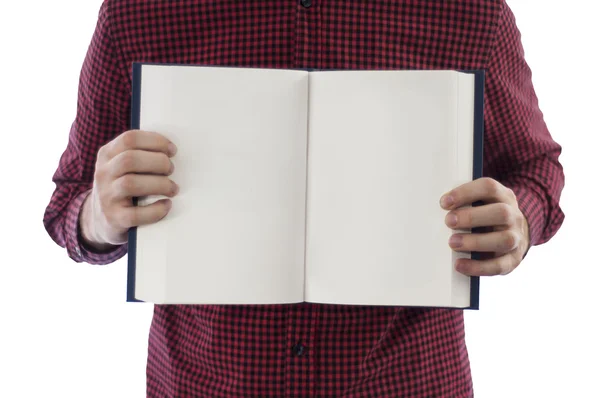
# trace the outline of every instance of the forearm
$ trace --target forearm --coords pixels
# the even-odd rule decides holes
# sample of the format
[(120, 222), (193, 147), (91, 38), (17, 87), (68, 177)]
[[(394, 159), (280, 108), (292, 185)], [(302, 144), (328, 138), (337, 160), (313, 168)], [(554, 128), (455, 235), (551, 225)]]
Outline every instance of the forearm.
[(496, 44), (491, 53), (486, 75), (485, 108), (485, 142), (484, 175), (495, 179), (507, 187), (511, 188), (517, 197), (519, 207), (529, 223), (530, 246), (541, 244), (549, 240), (558, 230), (564, 218), (559, 202), (565, 179), (559, 159), (562, 148), (551, 136), (543, 117), (532, 81), (532, 73), (526, 61), (520, 35), (514, 15), (508, 6), (504, 4), (498, 27)]
[(95, 237), (88, 204), (84, 206), (92, 186), (98, 149), (128, 128), (130, 89), (126, 74), (127, 69), (110, 36), (108, 6), (107, 2), (102, 4), (97, 25), (81, 70), (78, 95), (77, 114), (70, 131), (68, 145), (61, 157), (60, 162), (52, 179), (56, 186), (44, 215), (44, 225), (48, 233), (57, 244), (66, 248), (70, 258), (77, 262), (87, 262), (91, 264), (107, 264), (116, 260), (125, 255), (127, 249), (126, 245), (108, 247)]

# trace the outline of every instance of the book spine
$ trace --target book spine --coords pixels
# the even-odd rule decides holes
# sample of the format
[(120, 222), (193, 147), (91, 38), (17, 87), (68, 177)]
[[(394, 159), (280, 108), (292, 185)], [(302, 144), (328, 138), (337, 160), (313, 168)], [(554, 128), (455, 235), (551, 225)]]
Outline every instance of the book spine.
[[(473, 131), (474, 135), (473, 144), (473, 180), (480, 179), (483, 175), (483, 161), (484, 139), (484, 100), (485, 70), (472, 70), (466, 72), (474, 74), (474, 127)], [(470, 276), (470, 306), (466, 309), (479, 309), (480, 279), (478, 276)], [(481, 253), (476, 252), (472, 252), (471, 258), (477, 260), (482, 258)], [(473, 228), (471, 233), (479, 233), (483, 232), (483, 228)], [(483, 201), (473, 203), (473, 207), (483, 205)]]
[[(140, 302), (142, 301), (135, 298), (136, 262), (137, 227), (131, 227), (128, 232), (128, 248), (127, 283), (127, 302)], [(142, 64), (138, 63), (134, 63), (132, 73), (132, 88), (131, 111), (131, 129), (140, 129), (140, 113), (141, 91), (141, 86)], [(138, 197), (132, 198), (134, 207), (138, 205)]]
[(306, 127), (306, 149), (305, 188), (305, 215), (304, 238), (304, 262), (303, 285), (303, 302), (307, 301), (306, 295), (307, 273), (306, 273), (308, 237), (308, 198), (309, 180), (308, 182), (309, 174), (309, 154), (310, 132), (310, 73), (307, 73), (307, 105), (306, 110), (307, 108), (306, 116), (307, 120)]

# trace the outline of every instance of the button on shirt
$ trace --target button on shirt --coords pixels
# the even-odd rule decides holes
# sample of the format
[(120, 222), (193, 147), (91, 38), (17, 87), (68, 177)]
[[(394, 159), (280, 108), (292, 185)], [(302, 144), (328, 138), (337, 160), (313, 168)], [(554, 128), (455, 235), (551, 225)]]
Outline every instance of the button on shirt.
[(294, 344), (293, 350), (294, 354), (299, 357), (304, 355), (306, 351), (306, 350), (305, 346), (299, 343), (295, 345)]
[[(83, 245), (76, 229), (79, 212), (93, 181), (95, 160), (99, 148), (129, 128), (132, 62), (172, 63), (295, 69), (299, 68), (371, 70), (382, 69), (419, 69), (486, 70), (485, 93), (485, 150), (484, 173), (512, 189), (530, 225), (531, 244), (541, 244), (551, 238), (564, 220), (558, 203), (564, 177), (558, 159), (561, 147), (552, 140), (540, 111), (513, 14), (503, 0), (410, 1), (270, 0), (244, 2), (105, 0), (100, 8), (97, 25), (81, 71), (76, 119), (70, 130), (69, 141), (53, 177), (56, 187), (42, 220), (49, 234), (74, 261), (105, 265), (126, 255), (126, 244), (101, 254)], [(287, 305), (155, 305), (149, 339), (147, 377), (147, 397), (346, 397), (471, 397), (473, 392), (461, 310), (331, 305), (302, 303)]]

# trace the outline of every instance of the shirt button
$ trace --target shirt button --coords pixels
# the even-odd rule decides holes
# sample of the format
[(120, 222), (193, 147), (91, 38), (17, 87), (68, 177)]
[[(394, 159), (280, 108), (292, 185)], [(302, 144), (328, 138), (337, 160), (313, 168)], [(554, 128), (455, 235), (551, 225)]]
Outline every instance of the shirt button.
[(301, 0), (300, 2), (303, 7), (307, 8), (311, 6), (312, 4), (311, 0)]
[(300, 343), (296, 343), (292, 349), (292, 350), (295, 355), (299, 357), (303, 356), (306, 352), (306, 347)]

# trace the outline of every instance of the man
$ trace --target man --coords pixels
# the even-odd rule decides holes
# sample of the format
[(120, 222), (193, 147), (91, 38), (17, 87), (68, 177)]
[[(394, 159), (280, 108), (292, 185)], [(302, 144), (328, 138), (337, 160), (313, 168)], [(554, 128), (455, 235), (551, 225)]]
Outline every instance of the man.
[[(440, 199), (440, 205), (449, 211), (444, 223), (453, 228), (488, 227), (485, 234), (456, 234), (448, 244), (456, 250), (490, 252), (488, 260), (460, 260), (455, 267), (467, 275), (506, 275), (519, 264), (530, 247), (550, 240), (565, 218), (558, 204), (565, 178), (558, 157), (562, 148), (552, 140), (540, 112), (513, 13), (504, 0), (406, 1), (356, 1), (322, 0), (238, 2), (107, 0), (101, 6), (98, 23), (81, 72), (77, 115), (70, 133), (70, 139), (53, 179), (57, 185), (44, 217), (44, 225), (53, 239), (65, 248), (74, 261), (105, 265), (126, 255), (126, 232), (130, 227), (159, 221), (170, 210), (169, 198), (144, 208), (132, 208), (131, 197), (152, 194), (175, 196), (178, 188), (169, 178), (177, 146), (154, 132), (129, 131), (131, 64), (136, 61), (275, 68), (358, 69), (486, 69), (484, 178), (455, 188)], [(150, 332), (146, 393), (151, 397), (471, 397), (473, 392), (461, 310), (302, 304), (293, 305), (241, 306), (156, 306)], [(458, 208), (481, 199), (486, 205), (475, 208)]]

